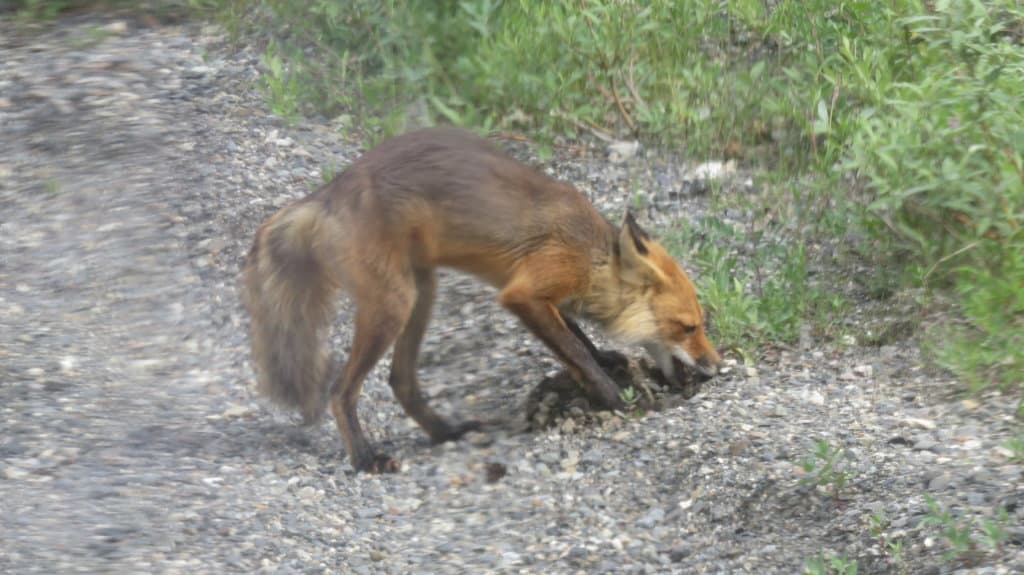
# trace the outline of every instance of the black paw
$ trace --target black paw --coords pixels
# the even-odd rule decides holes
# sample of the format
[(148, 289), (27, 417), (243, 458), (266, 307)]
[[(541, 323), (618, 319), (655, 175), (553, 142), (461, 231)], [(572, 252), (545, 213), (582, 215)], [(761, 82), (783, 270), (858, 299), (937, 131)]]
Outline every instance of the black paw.
[(602, 350), (597, 353), (595, 357), (596, 361), (604, 370), (609, 372), (621, 369), (628, 368), (629, 364), (629, 359), (625, 354), (612, 350)]
[(400, 469), (400, 462), (387, 455), (379, 454), (373, 454), (357, 462), (354, 466), (357, 472), (362, 472), (374, 474), (393, 473), (397, 473)]
[(448, 424), (445, 429), (437, 433), (431, 434), (431, 440), (433, 444), (439, 444), (451, 441), (456, 441), (470, 431), (478, 431), (483, 428), (483, 424), (480, 420), (471, 419), (454, 424)]

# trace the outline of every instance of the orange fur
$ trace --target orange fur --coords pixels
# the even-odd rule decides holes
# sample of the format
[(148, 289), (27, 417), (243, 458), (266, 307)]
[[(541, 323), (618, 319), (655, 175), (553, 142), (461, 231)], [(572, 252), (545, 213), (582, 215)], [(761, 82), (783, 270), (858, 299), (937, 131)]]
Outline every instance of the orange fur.
[[(681, 377), (681, 363), (689, 364), (709, 378), (720, 360), (703, 333), (703, 315), (692, 284), (673, 259), (627, 215), (621, 228), (612, 225), (573, 187), (536, 172), (492, 147), (487, 140), (455, 128), (431, 128), (392, 138), (363, 156), (321, 189), (276, 213), (259, 230), (244, 270), (244, 296), (251, 318), (253, 357), (260, 373), (260, 389), (272, 398), (300, 409), (308, 420), (315, 420), (329, 403), (353, 465), (359, 470), (394, 471), (398, 464), (373, 450), (362, 432), (355, 407), (364, 377), (391, 346), (395, 349), (389, 382), (403, 407), (435, 441), (451, 440), (477, 425), (473, 422), (455, 424), (435, 413), (424, 400), (416, 378), (415, 363), (436, 290), (436, 267), (450, 267), (466, 271), (500, 289), (499, 301), (554, 352), (596, 402), (610, 408), (622, 408), (617, 388), (597, 362), (604, 356), (571, 321), (572, 316), (590, 320), (622, 340), (647, 347), (668, 377)], [(321, 344), (339, 288), (347, 291), (355, 304), (355, 339), (345, 368), (327, 395), (326, 355)]]

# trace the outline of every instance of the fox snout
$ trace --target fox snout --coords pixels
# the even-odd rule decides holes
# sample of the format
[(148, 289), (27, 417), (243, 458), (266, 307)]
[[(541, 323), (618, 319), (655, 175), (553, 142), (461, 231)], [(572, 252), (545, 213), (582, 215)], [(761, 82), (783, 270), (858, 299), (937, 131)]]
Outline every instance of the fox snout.
[(685, 366), (692, 368), (696, 373), (700, 382), (706, 381), (717, 375), (720, 362), (720, 358), (715, 350), (709, 347), (707, 352), (695, 358), (690, 354), (681, 348), (676, 348), (672, 355), (672, 373), (664, 374), (668, 377), (680, 378), (685, 372)]
[(720, 362), (720, 357), (710, 345), (705, 352), (695, 358), (683, 348), (678, 346), (667, 346), (660, 344), (649, 344), (645, 346), (648, 352), (656, 362), (663, 376), (669, 381), (683, 382), (690, 376), (695, 375), (698, 382), (702, 383), (717, 375)]
[(718, 374), (718, 370), (720, 363), (720, 359), (717, 353), (713, 352), (696, 359), (694, 366), (699, 374), (700, 374), (703, 382), (713, 377)]

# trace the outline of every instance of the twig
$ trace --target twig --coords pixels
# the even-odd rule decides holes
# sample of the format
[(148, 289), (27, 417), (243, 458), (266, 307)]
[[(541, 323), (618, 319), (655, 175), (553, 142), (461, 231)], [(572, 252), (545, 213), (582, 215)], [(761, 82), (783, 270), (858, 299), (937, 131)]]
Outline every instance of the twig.
[(922, 278), (922, 283), (926, 282), (930, 275), (935, 271), (938, 266), (955, 257), (978, 246), (981, 242), (975, 241), (957, 250), (956, 251), (941, 258), (932, 265)]
[(634, 101), (630, 98), (625, 98), (617, 97), (606, 88), (598, 83), (592, 72), (587, 71), (588, 79), (594, 84), (597, 89), (605, 99), (606, 101), (614, 103), (618, 101), (624, 104)]
[(626, 83), (634, 102), (638, 105), (644, 108), (648, 107), (646, 103), (639, 94), (634, 82), (633, 74), (635, 59), (631, 58), (628, 63)]
[(587, 74), (589, 80), (594, 84), (596, 88), (601, 94), (608, 102), (615, 102), (615, 97), (605, 87), (598, 82), (591, 71), (588, 71)]
[(612, 93), (616, 104), (624, 120), (630, 128), (632, 134), (635, 135), (637, 131), (636, 127), (630, 115), (626, 110), (621, 100), (618, 95), (615, 78), (612, 76), (610, 77)]
[[(514, 132), (492, 132), (486, 135), (491, 139), (502, 139), (523, 142), (533, 144), (537, 144), (536, 140), (523, 134)], [(555, 142), (551, 142), (551, 146), (569, 150), (573, 152), (581, 152), (587, 149), (583, 146), (570, 144), (562, 144)]]
[(617, 139), (606, 130), (592, 124), (582, 122), (566, 115), (565, 114), (556, 112), (556, 115), (566, 121), (578, 128), (589, 132), (599, 139), (606, 142), (613, 142)]
[(493, 139), (501, 139), (517, 141), (531, 143), (535, 143), (535, 140), (523, 134), (511, 132), (492, 132), (486, 135), (487, 137)]
[(837, 80), (834, 86), (833, 92), (831, 98), (829, 110), (829, 117), (830, 123), (833, 117), (834, 119), (835, 107), (839, 96), (840, 90), (840, 86), (841, 80)]

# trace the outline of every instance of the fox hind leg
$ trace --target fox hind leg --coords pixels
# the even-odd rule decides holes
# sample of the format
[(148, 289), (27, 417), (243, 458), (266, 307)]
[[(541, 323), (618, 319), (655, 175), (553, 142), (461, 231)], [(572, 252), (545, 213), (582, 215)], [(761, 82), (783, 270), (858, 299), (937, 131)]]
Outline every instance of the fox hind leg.
[(383, 300), (366, 297), (356, 299), (355, 335), (348, 360), (342, 373), (331, 389), (330, 406), (353, 467), (358, 471), (383, 472), (398, 472), (399, 462), (374, 450), (362, 430), (357, 413), (357, 403), (363, 382), (368, 374), (399, 336), (409, 319), (413, 304), (413, 286), (411, 281), (403, 286), (401, 282), (393, 282), (387, 298)]
[(479, 421), (468, 421), (457, 424), (453, 424), (441, 416), (430, 407), (423, 394), (416, 375), (416, 365), (421, 343), (429, 320), (436, 292), (437, 278), (434, 269), (419, 269), (414, 272), (417, 293), (411, 316), (395, 345), (389, 383), (396, 397), (406, 413), (416, 421), (426, 432), (435, 444), (457, 439), (467, 432), (482, 427)]

